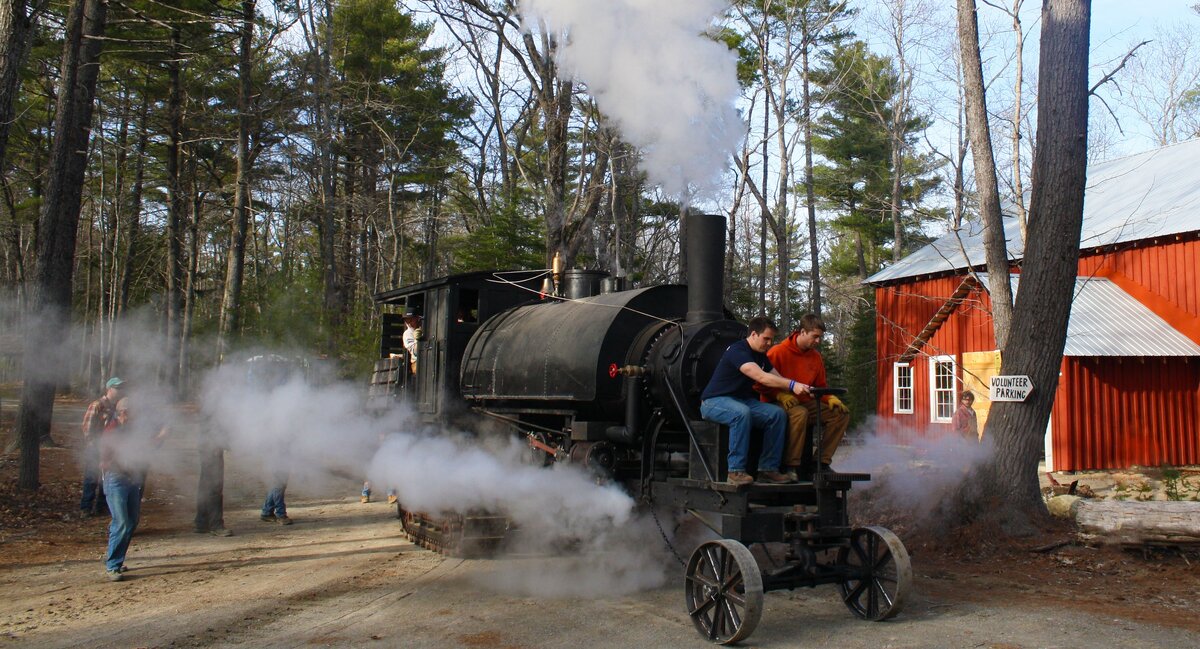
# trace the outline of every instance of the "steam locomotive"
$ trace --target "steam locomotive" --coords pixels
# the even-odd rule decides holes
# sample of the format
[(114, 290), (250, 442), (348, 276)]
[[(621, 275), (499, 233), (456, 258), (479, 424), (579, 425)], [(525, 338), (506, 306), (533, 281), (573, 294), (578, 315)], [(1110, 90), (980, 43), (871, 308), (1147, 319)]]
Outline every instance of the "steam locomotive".
[[(764, 591), (835, 583), (847, 607), (859, 618), (881, 621), (898, 613), (911, 583), (911, 567), (905, 547), (893, 533), (881, 527), (850, 528), (846, 498), (853, 483), (871, 476), (821, 471), (796, 484), (735, 486), (727, 483), (728, 430), (699, 416), (700, 395), (727, 346), (748, 334), (745, 325), (737, 322), (722, 304), (725, 222), (720, 216), (695, 214), (687, 216), (688, 285), (657, 285), (624, 291), (619, 279), (591, 270), (480, 272), (451, 276), (380, 293), (376, 302), (423, 314), (424, 324), (415, 359), (403, 348), (401, 315), (384, 315), (380, 353), (371, 389), (376, 396), (407, 400), (426, 423), (442, 425), (489, 419), (524, 437), (543, 463), (573, 462), (619, 483), (643, 503), (670, 506), (688, 512), (722, 538), (699, 545), (685, 565), (685, 596), (688, 612), (698, 631), (711, 641), (727, 645), (748, 637), (760, 619)], [(471, 556), (487, 552), (503, 540), (507, 519), (493, 512), (466, 512), (447, 518), (433, 518), (399, 504), (403, 531), (416, 542), (444, 553)], [(758, 543), (780, 543), (786, 546), (785, 560), (764, 571), (746, 546)], [(819, 416), (808, 440), (819, 444)]]

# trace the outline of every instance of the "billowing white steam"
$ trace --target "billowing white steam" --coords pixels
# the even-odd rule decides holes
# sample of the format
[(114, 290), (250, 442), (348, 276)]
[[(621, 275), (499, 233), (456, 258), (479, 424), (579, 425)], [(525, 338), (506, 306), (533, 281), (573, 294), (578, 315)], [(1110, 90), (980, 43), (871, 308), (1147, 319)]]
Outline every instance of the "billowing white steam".
[(985, 437), (982, 444), (955, 434), (927, 436), (882, 425), (877, 418), (871, 417), (847, 438), (857, 440), (858, 444), (843, 444), (834, 458), (834, 464), (839, 471), (870, 473), (873, 479), (865, 488), (873, 490), (872, 496), (878, 504), (904, 514), (916, 526), (926, 527), (954, 522), (937, 520), (941, 515), (947, 513), (946, 505), (970, 486), (974, 470), (990, 457), (994, 450), (991, 438)]
[(520, 545), (509, 550), (538, 555), (544, 560), (558, 552), (568, 557), (533, 569), (501, 566), (491, 573), (486, 585), (527, 594), (593, 596), (625, 593), (660, 584), (666, 565), (662, 560), (662, 543), (653, 527), (635, 513), (635, 501), (614, 485), (598, 485), (587, 473), (569, 465), (543, 469), (528, 462), (529, 450), (508, 437), (434, 434), (418, 430), (410, 413), (399, 407), (380, 413), (364, 409), (362, 386), (342, 384), (312, 386), (297, 377), (272, 387), (246, 383), (244, 366), (233, 363), (208, 375), (201, 405), (214, 428), (225, 432), (233, 455), (256, 458), (266, 474), (288, 471), (294, 483), (314, 484), (331, 475), (367, 477), (378, 492), (393, 488), (406, 508), (431, 514), (485, 512), (506, 516), (519, 531)]
[[(520, 542), (508, 550), (537, 557), (533, 566), (501, 562), (488, 575), (486, 585), (535, 596), (596, 596), (620, 594), (659, 585), (671, 565), (654, 522), (636, 512), (634, 499), (613, 485), (598, 485), (589, 474), (573, 466), (539, 467), (528, 463), (529, 450), (507, 434), (474, 436), (422, 430), (402, 406), (380, 411), (365, 408), (366, 381), (308, 381), (296, 365), (291, 373), (255, 377), (253, 364), (232, 360), (200, 377), (196, 400), (199, 417), (177, 411), (168, 384), (157, 375), (169, 356), (155, 318), (147, 312), (122, 321), (122, 363), (116, 373), (126, 380), (132, 420), (129, 436), (114, 449), (118, 463), (128, 468), (149, 468), (151, 485), (175, 475), (182, 490), (193, 489), (196, 457), (190, 450), (214, 441), (229, 449), (228, 458), (242, 466), (259, 467), (262, 483), (271, 481), (273, 474), (289, 473), (289, 485), (311, 493), (322, 490), (346, 497), (346, 482), (369, 478), (379, 494), (394, 487), (406, 508), (431, 512), (484, 510), (507, 516), (520, 531)], [(96, 351), (79, 345), (83, 332), (73, 331), (59, 336), (75, 359)], [(21, 326), (19, 312), (9, 300), (0, 299), (0, 323)], [(169, 431), (168, 443), (161, 445), (149, 442), (165, 425)], [(84, 386), (87, 397), (100, 397), (102, 385)], [(77, 422), (72, 421), (63, 434), (78, 435)], [(282, 361), (301, 357), (276, 349)], [(244, 486), (225, 482), (226, 493)], [(248, 490), (263, 493), (263, 484), (254, 484)], [(24, 326), (41, 324), (28, 317)]]
[(535, 18), (547, 29), (561, 35), (558, 61), (562, 74), (584, 82), (603, 113), (618, 127), (624, 139), (644, 151), (643, 169), (667, 191), (682, 198), (712, 196), (732, 154), (737, 150), (747, 129), (734, 106), (739, 94), (735, 54), (723, 44), (704, 35), (712, 26), (712, 19), (729, 4), (721, 0), (521, 0), (527, 28), (533, 28)]

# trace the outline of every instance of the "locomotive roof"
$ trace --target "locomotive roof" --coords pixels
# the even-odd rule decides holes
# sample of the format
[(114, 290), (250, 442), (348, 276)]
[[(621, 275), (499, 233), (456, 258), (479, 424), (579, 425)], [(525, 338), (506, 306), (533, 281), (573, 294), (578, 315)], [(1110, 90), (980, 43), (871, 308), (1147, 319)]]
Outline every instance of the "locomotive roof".
[[(1154, 150), (1090, 165), (1088, 169), (1080, 247), (1086, 249), (1165, 236), (1200, 231), (1200, 138)], [(977, 222), (965, 222), (959, 232), (952, 231), (865, 280), (869, 284), (882, 284), (913, 277), (953, 272), (968, 267), (982, 267), (985, 263), (982, 225)], [(1024, 247), (1017, 219), (1009, 213), (1003, 218), (1009, 258), (1015, 261), (1023, 259)]]
[(373, 298), (376, 303), (383, 304), (403, 303), (409, 295), (423, 292), (429, 289), (452, 285), (493, 286), (502, 286), (505, 282), (499, 282), (498, 278), (503, 276), (506, 282), (517, 283), (536, 290), (535, 280), (540, 280), (547, 271), (541, 270), (488, 270), (450, 275), (392, 289), (375, 294)]

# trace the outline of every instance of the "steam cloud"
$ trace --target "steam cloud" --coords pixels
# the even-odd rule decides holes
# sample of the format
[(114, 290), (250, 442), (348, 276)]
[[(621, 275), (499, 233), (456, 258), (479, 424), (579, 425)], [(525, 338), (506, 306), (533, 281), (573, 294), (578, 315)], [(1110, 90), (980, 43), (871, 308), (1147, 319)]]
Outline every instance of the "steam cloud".
[(991, 438), (984, 437), (982, 444), (951, 433), (940, 437), (925, 436), (883, 425), (879, 418), (871, 417), (847, 439), (862, 440), (858, 445), (843, 444), (834, 459), (839, 471), (871, 473), (873, 479), (867, 486), (876, 507), (891, 509), (917, 528), (935, 529), (952, 522), (941, 518), (953, 515), (955, 511), (950, 505), (969, 484), (975, 469), (991, 456), (994, 450)]
[(614, 485), (598, 485), (587, 473), (573, 466), (543, 468), (529, 463), (529, 450), (508, 436), (476, 436), (418, 430), (408, 409), (399, 405), (381, 413), (364, 410), (361, 386), (341, 384), (311, 386), (297, 376), (274, 388), (249, 385), (237, 374), (245, 368), (227, 365), (211, 374), (205, 384), (203, 403), (213, 425), (230, 432), (229, 445), (234, 453), (260, 458), (266, 471), (286, 470), (312, 483), (331, 471), (366, 476), (377, 489), (395, 489), (405, 508), (434, 515), (480, 511), (504, 515), (518, 531), (515, 552), (539, 556), (534, 570), (515, 564), (500, 564), (487, 578), (484, 585), (525, 594), (592, 596), (620, 594), (660, 584), (663, 577), (662, 544), (645, 519), (635, 514), (635, 501)]
[(736, 74), (736, 55), (723, 44), (703, 35), (712, 28), (712, 21), (729, 3), (719, 0), (522, 0), (522, 8), (533, 15), (525, 17), (539, 19), (547, 29), (563, 34), (557, 60), (563, 73), (586, 83), (602, 112), (619, 128), (625, 140), (644, 151), (643, 167), (650, 178), (671, 194), (682, 198), (715, 196), (720, 177), (747, 130), (734, 106), (740, 92)]
[[(196, 378), (198, 415), (178, 411), (166, 383), (157, 377), (169, 355), (155, 317), (148, 311), (130, 314), (120, 323), (121, 363), (116, 373), (128, 382), (132, 426), (129, 441), (115, 450), (122, 465), (149, 467), (152, 486), (167, 478), (188, 494), (194, 487), (195, 457), (190, 451), (210, 436), (229, 449), (229, 458), (240, 466), (258, 467), (264, 484), (276, 473), (289, 473), (289, 484), (310, 493), (324, 489), (346, 497), (346, 481), (369, 478), (378, 491), (394, 487), (406, 508), (434, 513), (485, 510), (507, 516), (519, 531), (519, 544), (510, 548), (515, 554), (535, 556), (533, 567), (520, 560), (499, 562), (483, 581), (487, 587), (536, 596), (609, 596), (660, 585), (669, 566), (662, 540), (652, 521), (637, 512), (634, 500), (614, 485), (598, 485), (589, 474), (574, 466), (542, 468), (528, 462), (529, 450), (507, 434), (473, 436), (463, 432), (423, 430), (402, 404), (381, 411), (365, 408), (366, 376), (360, 381), (311, 380), (311, 373), (297, 372), (264, 382), (249, 378), (249, 363), (233, 360)], [(77, 327), (59, 337), (71, 364), (67, 371), (45, 375), (65, 376), (95, 362), (96, 348), (80, 342), (93, 340)], [(10, 300), (0, 299), (0, 321), (16, 329), (44, 324), (20, 313)], [(225, 490), (265, 494), (265, 485), (241, 485), (227, 480)], [(168, 443), (158, 447), (146, 442), (165, 425), (170, 431)], [(101, 385), (79, 387), (89, 399), (100, 395)], [(282, 350), (257, 350), (293, 359), (302, 355)], [(212, 340), (193, 340), (196, 349), (211, 348)], [(78, 435), (77, 421), (66, 425), (67, 434)]]

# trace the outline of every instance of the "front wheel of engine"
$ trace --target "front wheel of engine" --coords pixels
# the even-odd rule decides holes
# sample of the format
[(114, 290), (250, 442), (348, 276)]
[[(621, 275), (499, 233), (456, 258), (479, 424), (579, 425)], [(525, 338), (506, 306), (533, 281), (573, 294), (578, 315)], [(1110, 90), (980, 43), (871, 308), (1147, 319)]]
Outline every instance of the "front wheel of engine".
[(912, 572), (910, 558), (903, 544), (897, 536), (886, 528), (874, 526), (852, 530), (850, 544), (839, 551), (838, 564), (848, 575), (839, 585), (843, 601), (853, 614), (860, 618), (873, 621), (885, 620), (899, 613), (912, 583)]
[(760, 570), (753, 556), (745, 546), (734, 540), (722, 539), (704, 543), (690, 556), (685, 575), (685, 595), (688, 612), (697, 630), (711, 642), (726, 645), (735, 643), (748, 637), (756, 627), (761, 617), (763, 600), (763, 587)]

